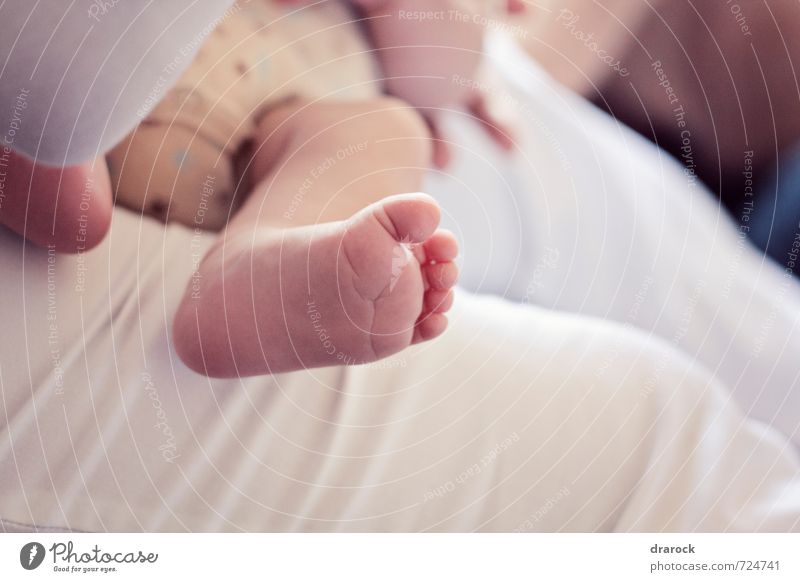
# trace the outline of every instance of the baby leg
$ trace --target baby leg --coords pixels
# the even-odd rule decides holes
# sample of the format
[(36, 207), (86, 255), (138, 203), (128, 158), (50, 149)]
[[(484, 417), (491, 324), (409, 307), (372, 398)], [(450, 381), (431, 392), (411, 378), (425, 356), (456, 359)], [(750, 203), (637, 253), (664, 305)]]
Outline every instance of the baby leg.
[(177, 351), (190, 367), (209, 376), (234, 376), (284, 372), (309, 367), (363, 363), (386, 357), (414, 343), (435, 337), (444, 330), (457, 273), (453, 260), (458, 250), (451, 234), (437, 230), (441, 213), (433, 200), (421, 193), (384, 197), (419, 190), (431, 154), (427, 130), (412, 109), (395, 100), (381, 99), (360, 104), (289, 104), (265, 117), (250, 171), (262, 180), (206, 256), (176, 315), (174, 334)]
[(256, 185), (253, 194), (261, 199), (258, 212), (245, 214), (239, 220), (265, 220), (273, 227), (288, 227), (347, 219), (366, 206), (388, 196), (420, 190), (432, 156), (431, 140), (428, 128), (414, 108), (394, 98), (378, 98), (359, 102), (318, 102), (292, 101), (267, 113), (259, 122), (252, 156), (244, 171), (248, 182)]

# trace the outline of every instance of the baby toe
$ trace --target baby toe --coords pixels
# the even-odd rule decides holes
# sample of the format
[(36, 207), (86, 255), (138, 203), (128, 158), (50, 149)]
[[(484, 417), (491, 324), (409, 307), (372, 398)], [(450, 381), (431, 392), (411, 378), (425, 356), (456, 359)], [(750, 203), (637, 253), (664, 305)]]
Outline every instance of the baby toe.
[(455, 236), (449, 231), (439, 229), (424, 244), (425, 254), (427, 261), (435, 261), (439, 262), (452, 261), (457, 258), (459, 251), (458, 243)]
[(390, 196), (368, 207), (365, 212), (377, 219), (396, 241), (410, 243), (420, 243), (430, 238), (437, 229), (440, 219), (440, 208), (433, 198), (424, 194), (418, 193)]
[(459, 274), (458, 266), (452, 262), (442, 262), (423, 266), (423, 268), (428, 288), (434, 290), (447, 290), (451, 288), (456, 284)]
[(448, 322), (446, 316), (437, 313), (433, 313), (422, 317), (417, 323), (414, 330), (413, 343), (418, 343), (436, 338), (446, 330)]
[(452, 289), (446, 290), (434, 290), (428, 291), (425, 295), (424, 307), (426, 313), (445, 313), (451, 309), (454, 299), (454, 293)]

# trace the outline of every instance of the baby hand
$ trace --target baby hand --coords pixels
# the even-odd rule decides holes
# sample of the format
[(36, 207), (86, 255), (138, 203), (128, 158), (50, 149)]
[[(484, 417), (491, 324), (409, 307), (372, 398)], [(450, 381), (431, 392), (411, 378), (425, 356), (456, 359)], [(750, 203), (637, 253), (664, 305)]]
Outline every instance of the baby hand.
[[(488, 96), (468, 88), (477, 84), (468, 81), (476, 79), (483, 52), (484, 19), (474, 18), (479, 8), (491, 7), (492, 3), (458, 0), (350, 0), (370, 19), (370, 34), (373, 45), (377, 48), (385, 76), (387, 91), (419, 108), (429, 125), (434, 139), (434, 164), (442, 169), (449, 163), (451, 156), (447, 143), (442, 139), (437, 120), (439, 110), (461, 104), (470, 112), (487, 132), (491, 139), (505, 150), (510, 150), (513, 142), (510, 132), (495, 114)], [(518, 13), (526, 8), (522, 0), (495, 0), (494, 5), (499, 12)], [(418, 20), (410, 15), (419, 14)]]

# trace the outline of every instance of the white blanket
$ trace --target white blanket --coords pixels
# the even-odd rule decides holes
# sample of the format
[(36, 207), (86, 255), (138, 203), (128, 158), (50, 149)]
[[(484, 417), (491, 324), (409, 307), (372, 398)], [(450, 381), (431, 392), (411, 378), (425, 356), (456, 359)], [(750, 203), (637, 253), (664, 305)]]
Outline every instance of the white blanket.
[(428, 189), (444, 204), (450, 227), (459, 235), (464, 251), (464, 286), (474, 291), (495, 293), (513, 300), (610, 319), (658, 335), (706, 367), (726, 383), (748, 414), (778, 428), (800, 443), (800, 283), (754, 248), (746, 238), (747, 214), (736, 224), (702, 184), (667, 154), (581, 99), (556, 85), (512, 43), (495, 36), (489, 47), (489, 67), (500, 77), (492, 90), (517, 117), (515, 127), (520, 151), (512, 157), (487, 146), (481, 130), (456, 113), (449, 114), (449, 133), (456, 155), (455, 166), (431, 177)]
[(118, 211), (110, 238), (96, 251), (81, 257), (52, 255), (26, 246), (12, 235), (0, 234), (0, 268), (6, 275), (0, 305), (5, 340), (0, 351), (0, 511), (5, 529), (48, 528), (124, 531), (402, 531), (789, 530), (799, 526), (800, 490), (798, 458), (788, 442), (742, 416), (725, 391), (674, 351), (608, 324), (461, 293), (452, 328), (440, 339), (373, 366), (318, 370), (237, 381), (209, 381), (187, 370), (170, 350), (169, 321), (192, 269), (193, 256), (209, 242), (182, 228), (168, 227)]

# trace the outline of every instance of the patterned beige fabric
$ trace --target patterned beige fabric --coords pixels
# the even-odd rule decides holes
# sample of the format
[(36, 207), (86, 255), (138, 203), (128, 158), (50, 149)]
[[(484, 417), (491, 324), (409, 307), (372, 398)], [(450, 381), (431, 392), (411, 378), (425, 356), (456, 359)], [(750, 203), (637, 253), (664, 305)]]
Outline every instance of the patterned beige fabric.
[(186, 53), (202, 42), (198, 55), (169, 94), (157, 105), (146, 120), (107, 156), (120, 204), (162, 218), (208, 229), (219, 229), (226, 223), (231, 206), (236, 206), (247, 193), (243, 182), (237, 191), (240, 175), (235, 162), (236, 155), (253, 135), (259, 115), (269, 105), (297, 94), (310, 98), (352, 99), (374, 96), (379, 92), (377, 69), (354, 16), (343, 3), (331, 2), (299, 9), (281, 6), (266, 0), (249, 0), (233, 5), (215, 30), (205, 38), (199, 34), (186, 48)]

